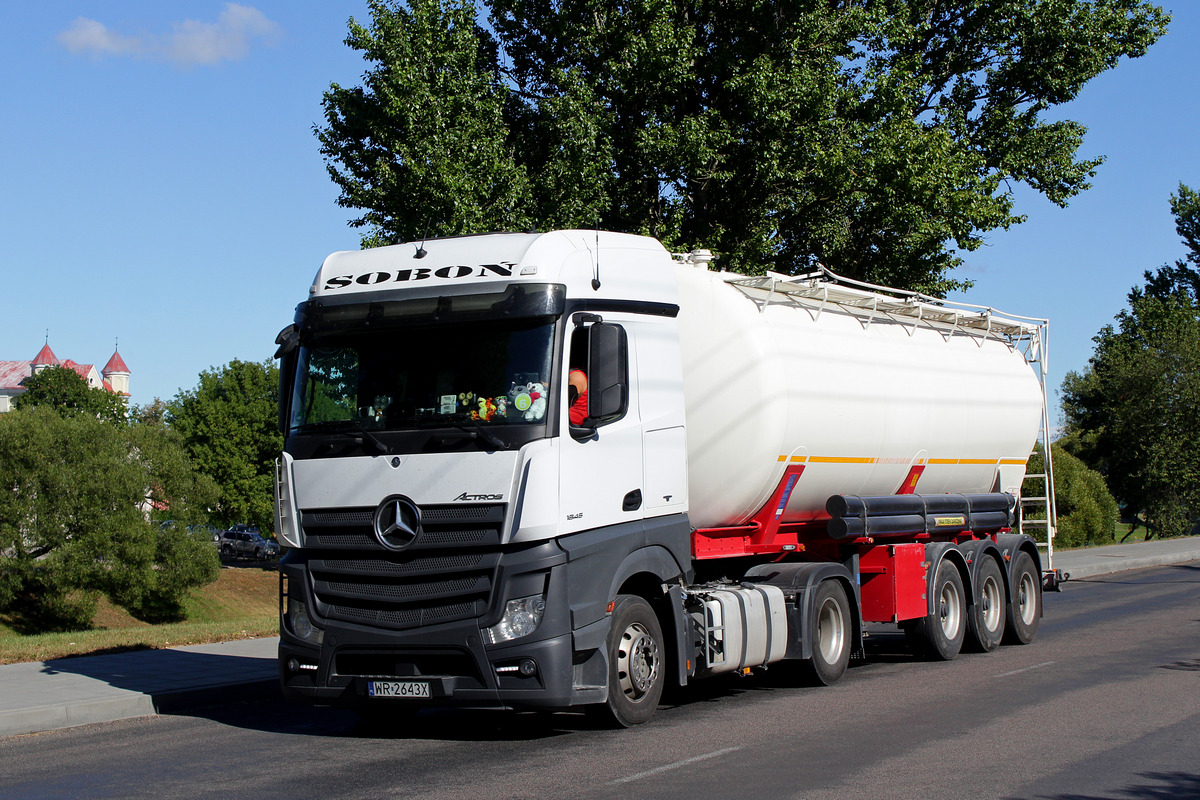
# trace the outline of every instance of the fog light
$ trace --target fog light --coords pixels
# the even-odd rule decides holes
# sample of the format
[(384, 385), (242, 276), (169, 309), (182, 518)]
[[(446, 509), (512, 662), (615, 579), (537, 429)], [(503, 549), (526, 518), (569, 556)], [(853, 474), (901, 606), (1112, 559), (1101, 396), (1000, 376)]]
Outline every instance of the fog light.
[(522, 660), (519, 665), (519, 674), (525, 677), (533, 677), (537, 672), (537, 664), (531, 659), (527, 658)]
[(293, 656), (288, 658), (287, 663), (287, 667), (288, 671), (294, 673), (299, 671), (300, 667), (298, 659)]
[(545, 610), (545, 600), (543, 594), (508, 601), (504, 614), (499, 623), (482, 631), (488, 644), (495, 644), (530, 635), (540, 626)]

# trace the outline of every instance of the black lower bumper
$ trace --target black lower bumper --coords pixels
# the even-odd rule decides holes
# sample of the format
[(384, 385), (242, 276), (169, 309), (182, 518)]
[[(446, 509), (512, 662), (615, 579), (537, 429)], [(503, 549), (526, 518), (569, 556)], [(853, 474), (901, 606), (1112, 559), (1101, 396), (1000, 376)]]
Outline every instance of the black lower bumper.
[[(388, 703), (487, 708), (562, 708), (585, 703), (604, 702), (603, 686), (575, 685), (575, 652), (570, 634), (504, 648), (483, 648), (478, 627), (467, 625), (424, 631), (412, 636), (387, 635), (381, 642), (373, 633), (335, 628), (327, 629), (325, 643), (320, 649), (280, 639), (279, 654), (281, 682), (285, 698), (318, 705), (358, 706)], [(429, 697), (371, 697), (368, 686), (373, 682), (425, 684)], [(592, 656), (603, 658), (602, 651), (593, 651)]]

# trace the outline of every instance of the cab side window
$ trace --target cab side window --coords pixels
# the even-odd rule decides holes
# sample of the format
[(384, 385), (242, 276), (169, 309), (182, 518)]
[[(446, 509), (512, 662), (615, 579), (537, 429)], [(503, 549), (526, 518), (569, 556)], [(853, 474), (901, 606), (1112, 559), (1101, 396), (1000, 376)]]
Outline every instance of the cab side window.
[(624, 416), (628, 408), (629, 396), (628, 371), (628, 344), (626, 332), (621, 326), (596, 320), (579, 325), (572, 334), (568, 357), (567, 389), (570, 424), (574, 426), (594, 427), (612, 422)]

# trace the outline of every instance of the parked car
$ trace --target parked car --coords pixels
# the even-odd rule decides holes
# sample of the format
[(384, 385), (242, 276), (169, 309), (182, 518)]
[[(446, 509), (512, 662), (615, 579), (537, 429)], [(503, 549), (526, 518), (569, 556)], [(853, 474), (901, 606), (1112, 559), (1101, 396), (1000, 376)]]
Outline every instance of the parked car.
[(200, 523), (188, 526), (187, 531), (195, 536), (202, 536), (205, 538), (209, 538), (215, 543), (219, 543), (222, 531), (213, 525)]
[(276, 558), (279, 554), (279, 547), (277, 543), (262, 536), (258, 528), (252, 526), (239, 524), (221, 533), (218, 544), (220, 555), (227, 557), (251, 557), (259, 559)]

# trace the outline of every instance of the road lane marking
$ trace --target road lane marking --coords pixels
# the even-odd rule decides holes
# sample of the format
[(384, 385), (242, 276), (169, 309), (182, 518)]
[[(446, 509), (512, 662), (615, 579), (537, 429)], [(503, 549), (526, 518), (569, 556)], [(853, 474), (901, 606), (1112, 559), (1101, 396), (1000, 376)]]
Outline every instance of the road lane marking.
[(723, 748), (716, 751), (682, 760), (610, 781), (611, 785), (623, 784), (699, 762), (743, 749), (741, 746)]
[(1030, 671), (1051, 665), (1057, 662), (1053, 661), (1049, 661), (1019, 669), (997, 675), (993, 678), (1001, 678), (1010, 676)]

